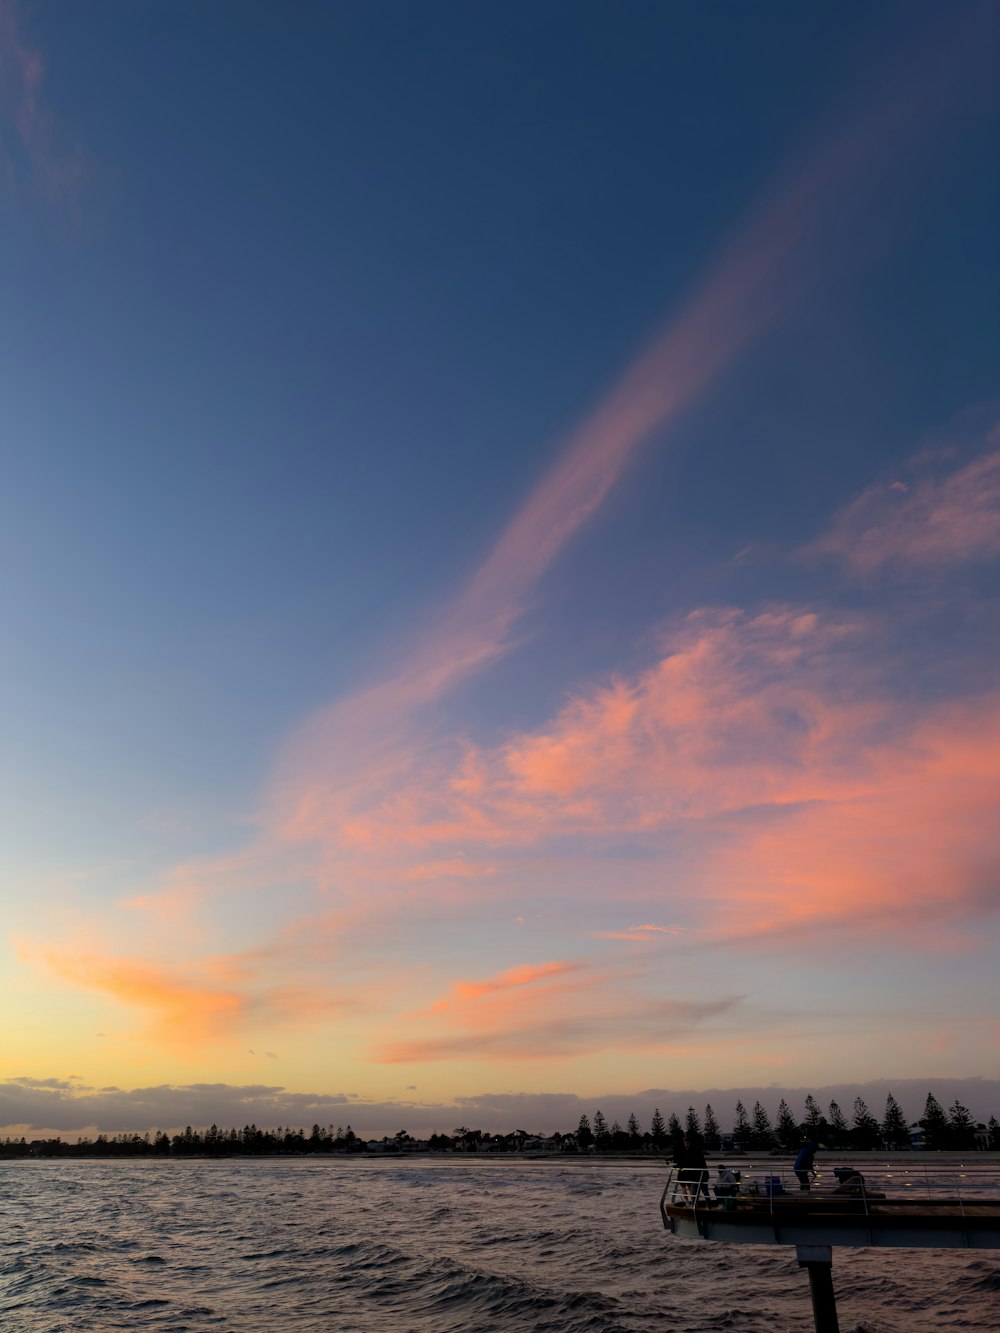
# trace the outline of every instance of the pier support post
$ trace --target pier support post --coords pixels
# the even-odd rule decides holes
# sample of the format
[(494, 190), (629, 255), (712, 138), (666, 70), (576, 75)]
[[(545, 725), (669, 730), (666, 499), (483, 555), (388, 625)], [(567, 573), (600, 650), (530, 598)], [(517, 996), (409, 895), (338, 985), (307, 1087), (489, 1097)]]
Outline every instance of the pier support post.
[(796, 1253), (799, 1265), (808, 1270), (815, 1328), (816, 1333), (840, 1333), (832, 1277), (832, 1250), (830, 1246), (796, 1245)]

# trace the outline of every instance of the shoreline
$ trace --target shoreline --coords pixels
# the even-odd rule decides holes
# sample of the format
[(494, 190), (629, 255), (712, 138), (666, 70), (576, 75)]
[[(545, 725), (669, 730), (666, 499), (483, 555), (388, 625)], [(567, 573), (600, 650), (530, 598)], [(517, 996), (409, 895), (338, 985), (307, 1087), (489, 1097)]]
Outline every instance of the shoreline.
[[(564, 1166), (636, 1167), (659, 1168), (674, 1166), (669, 1154), (498, 1153), (482, 1152), (441, 1153), (426, 1151), (402, 1153), (361, 1152), (347, 1153), (192, 1153), (159, 1155), (99, 1154), (0, 1156), (0, 1164), (59, 1163), (92, 1161), (124, 1163), (176, 1163), (186, 1161), (308, 1161), (334, 1163), (359, 1161), (400, 1163), (413, 1161), (460, 1165), (470, 1163), (550, 1164)], [(973, 1166), (1000, 1163), (1000, 1150), (971, 1150), (965, 1153), (952, 1150), (903, 1150), (892, 1152), (874, 1150), (820, 1149), (817, 1153), (818, 1161), (883, 1163), (895, 1166)], [(725, 1163), (736, 1168), (774, 1167), (794, 1161), (795, 1153), (736, 1154), (708, 1153), (705, 1159), (711, 1164)]]

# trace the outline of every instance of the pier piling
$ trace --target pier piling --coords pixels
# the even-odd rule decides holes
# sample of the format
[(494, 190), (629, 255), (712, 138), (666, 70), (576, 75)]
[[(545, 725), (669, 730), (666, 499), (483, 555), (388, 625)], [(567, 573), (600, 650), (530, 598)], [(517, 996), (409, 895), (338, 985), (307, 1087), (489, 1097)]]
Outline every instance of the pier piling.
[(807, 1269), (809, 1277), (815, 1329), (817, 1333), (840, 1333), (832, 1275), (832, 1246), (799, 1244), (795, 1248), (799, 1266)]

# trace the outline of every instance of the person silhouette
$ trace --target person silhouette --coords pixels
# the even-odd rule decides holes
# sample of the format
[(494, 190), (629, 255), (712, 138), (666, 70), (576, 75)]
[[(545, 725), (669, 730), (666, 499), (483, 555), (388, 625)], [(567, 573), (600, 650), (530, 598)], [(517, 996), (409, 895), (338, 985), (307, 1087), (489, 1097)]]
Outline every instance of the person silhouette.
[(801, 1191), (807, 1191), (811, 1190), (811, 1178), (814, 1173), (814, 1160), (817, 1144), (813, 1141), (807, 1141), (800, 1149), (794, 1161), (793, 1169), (799, 1181)]

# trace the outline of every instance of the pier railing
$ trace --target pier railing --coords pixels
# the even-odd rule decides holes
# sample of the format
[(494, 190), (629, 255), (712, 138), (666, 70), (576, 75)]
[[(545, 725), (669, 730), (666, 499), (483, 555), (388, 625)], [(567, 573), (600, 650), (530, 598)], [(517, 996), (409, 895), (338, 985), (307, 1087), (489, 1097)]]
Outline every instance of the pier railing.
[[(715, 1159), (705, 1172), (671, 1166), (662, 1202), (693, 1209), (726, 1207), (726, 1200), (752, 1201), (757, 1208), (774, 1209), (774, 1200), (811, 1194), (858, 1198), (866, 1211), (870, 1201), (954, 1202), (961, 1211), (965, 1202), (1000, 1198), (1000, 1161), (939, 1161), (909, 1158), (904, 1161), (861, 1155), (852, 1160), (819, 1163), (811, 1175), (809, 1191), (805, 1190), (789, 1165), (766, 1158)], [(727, 1167), (737, 1177), (735, 1185), (719, 1186), (718, 1166)]]

